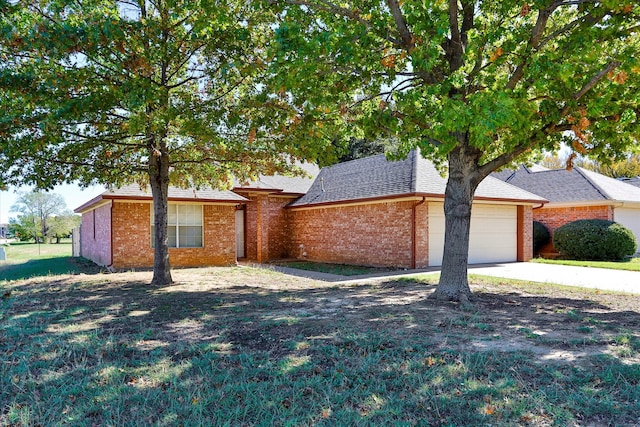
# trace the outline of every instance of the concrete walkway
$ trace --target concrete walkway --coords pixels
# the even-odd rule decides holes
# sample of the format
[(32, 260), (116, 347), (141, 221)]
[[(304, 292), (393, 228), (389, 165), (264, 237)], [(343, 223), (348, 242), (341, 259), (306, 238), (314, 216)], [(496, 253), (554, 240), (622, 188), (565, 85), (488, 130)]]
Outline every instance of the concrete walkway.
[(467, 272), (474, 274), (539, 282), (559, 284), (563, 285), (640, 294), (640, 272), (597, 268), (536, 263), (520, 262), (514, 263), (496, 264), (492, 265), (470, 266)]
[[(622, 292), (640, 294), (640, 272), (583, 267), (521, 262), (513, 263), (473, 265), (468, 268), (469, 274), (473, 274), (538, 282)], [(264, 267), (287, 274), (317, 280), (342, 284), (351, 283), (361, 283), (365, 281), (375, 281), (408, 277), (418, 274), (431, 273), (440, 273), (439, 267), (415, 270), (404, 270), (357, 276), (344, 276), (271, 265), (267, 266), (257, 266)]]

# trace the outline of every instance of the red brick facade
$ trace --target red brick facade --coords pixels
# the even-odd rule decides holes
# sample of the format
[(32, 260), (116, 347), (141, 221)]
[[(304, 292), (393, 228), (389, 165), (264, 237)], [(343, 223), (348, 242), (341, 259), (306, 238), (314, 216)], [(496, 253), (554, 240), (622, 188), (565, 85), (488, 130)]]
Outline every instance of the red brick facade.
[[(541, 208), (533, 210), (533, 220), (538, 221), (545, 225), (548, 229), (551, 236), (556, 229), (563, 225), (577, 220), (588, 219), (601, 219), (613, 221), (613, 207), (609, 205), (600, 205), (596, 206), (555, 207), (554, 206)], [(550, 241), (539, 251), (542, 253), (557, 252)]]
[[(82, 255), (101, 265), (107, 265), (117, 269), (151, 267), (153, 263), (154, 250), (151, 246), (151, 236), (150, 203), (116, 201), (112, 204), (83, 213), (82, 230)], [(207, 266), (216, 265), (231, 265), (236, 263), (235, 232), (235, 205), (218, 205), (204, 204), (203, 209), (203, 248), (169, 248), (171, 267)], [(107, 209), (110, 213), (110, 221), (105, 217), (101, 223), (106, 231), (96, 238), (93, 246), (84, 243), (91, 235), (93, 212), (98, 216), (101, 209)], [(105, 248), (109, 249), (109, 258), (104, 257)], [(94, 247), (103, 249), (99, 253)]]
[[(251, 201), (246, 205), (245, 220), (245, 253), (247, 259), (263, 262), (276, 259), (293, 258), (335, 263), (408, 268), (429, 267), (429, 202), (416, 198), (410, 200), (377, 202), (308, 209), (287, 209), (286, 205), (294, 198), (275, 194), (253, 193), (245, 195)], [(82, 255), (100, 264), (118, 269), (152, 267), (154, 253), (151, 243), (150, 202), (116, 200), (83, 213), (82, 230)], [(236, 264), (235, 204), (204, 204), (203, 209), (204, 248), (169, 248), (171, 266), (178, 267)], [(532, 210), (530, 206), (518, 206), (518, 260), (527, 261), (532, 257)]]
[(245, 248), (246, 258), (260, 262), (277, 259), (291, 258), (290, 235), (290, 218), (289, 211), (283, 208), (296, 198), (269, 194), (252, 193), (242, 195), (251, 200), (246, 206), (245, 225)]
[(107, 266), (111, 264), (111, 203), (107, 203), (83, 214), (82, 218), (80, 240), (81, 238), (81, 252), (82, 256), (93, 261), (97, 264), (103, 266)]
[[(404, 268), (423, 268), (429, 266), (429, 203), (412, 200), (411, 201), (376, 203), (348, 206), (339, 206), (311, 209), (292, 210), (292, 250), (290, 256), (294, 258), (336, 263), (399, 267)], [(533, 215), (531, 206), (519, 206), (517, 218), (518, 226), (517, 257), (518, 261), (529, 261), (532, 257), (532, 219)]]

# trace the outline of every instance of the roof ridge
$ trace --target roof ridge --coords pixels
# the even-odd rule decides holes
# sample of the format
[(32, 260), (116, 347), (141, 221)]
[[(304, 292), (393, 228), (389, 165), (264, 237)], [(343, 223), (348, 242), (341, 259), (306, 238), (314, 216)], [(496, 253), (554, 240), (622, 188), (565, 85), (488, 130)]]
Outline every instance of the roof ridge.
[[(584, 173), (584, 169), (581, 167), (575, 167), (574, 169), (589, 182), (590, 185), (592, 186), (602, 195), (608, 200), (614, 200), (606, 191), (592, 180), (588, 175), (589, 174)], [(598, 172), (593, 172), (596, 173)]]

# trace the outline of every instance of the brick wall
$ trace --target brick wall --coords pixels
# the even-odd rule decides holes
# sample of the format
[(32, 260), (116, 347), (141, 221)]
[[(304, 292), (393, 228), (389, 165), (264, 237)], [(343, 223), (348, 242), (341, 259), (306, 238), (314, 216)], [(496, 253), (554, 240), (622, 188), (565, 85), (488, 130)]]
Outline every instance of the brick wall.
[[(312, 209), (291, 211), (292, 250), (291, 257), (326, 262), (378, 266), (411, 267), (412, 235), (412, 208), (417, 202), (409, 201)], [(424, 228), (427, 209), (426, 203), (419, 207), (421, 223), (419, 237), (416, 242), (419, 246), (425, 246), (429, 230)], [(420, 263), (428, 259), (428, 254), (422, 252), (419, 257)]]
[(107, 204), (82, 214), (81, 231), (80, 237), (81, 241), (81, 256), (86, 258), (102, 266), (107, 266), (111, 264), (111, 204)]
[[(172, 267), (181, 267), (223, 265), (235, 264), (236, 260), (235, 235), (235, 206), (221, 205), (204, 205), (203, 209), (204, 243), (204, 248), (169, 248), (170, 263)], [(138, 203), (116, 202), (113, 206), (113, 263), (115, 268), (152, 267), (154, 251), (151, 247), (151, 237), (150, 210), (152, 205), (148, 203)]]
[[(553, 231), (559, 227), (570, 222), (583, 219), (598, 219), (613, 220), (613, 207), (605, 205), (598, 206), (554, 207), (545, 207), (533, 210), (533, 220), (543, 223), (548, 229), (552, 237)], [(540, 253), (551, 252), (557, 252), (551, 242), (541, 249)]]
[(529, 261), (533, 256), (533, 211), (531, 206), (518, 206), (518, 234), (519, 232), (518, 241), (518, 254), (517, 261)]
[(291, 236), (290, 214), (283, 208), (293, 200), (291, 197), (284, 197), (262, 194), (244, 195), (252, 201), (246, 205), (246, 238), (246, 258), (262, 262), (275, 259), (290, 258)]

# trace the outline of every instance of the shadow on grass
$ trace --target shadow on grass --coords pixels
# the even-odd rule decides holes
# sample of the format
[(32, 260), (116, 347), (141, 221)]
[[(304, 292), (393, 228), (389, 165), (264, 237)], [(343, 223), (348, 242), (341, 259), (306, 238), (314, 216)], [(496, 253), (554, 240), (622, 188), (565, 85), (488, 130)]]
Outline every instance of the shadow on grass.
[[(275, 290), (240, 284), (203, 290), (189, 283), (160, 289), (141, 282), (113, 282), (107, 274), (80, 283), (73, 278), (37, 280), (13, 287), (15, 295), (0, 303), (0, 424), (147, 425), (536, 425), (556, 424), (635, 425), (640, 411), (640, 367), (612, 355), (587, 357), (585, 363), (555, 363), (547, 357), (557, 350), (590, 350), (603, 344), (593, 333), (583, 343), (550, 338), (560, 330), (570, 331), (588, 323), (602, 332), (603, 341), (625, 330), (638, 331), (640, 312), (614, 309), (595, 300), (485, 292), (478, 295), (475, 313), (461, 311), (456, 304), (438, 304), (424, 299), (434, 290), (434, 285), (404, 281), (345, 287), (314, 287), (292, 290)], [(520, 351), (501, 351), (509, 333), (531, 344)], [(635, 335), (629, 334), (629, 351), (640, 352)], [(484, 343), (488, 350), (481, 351), (475, 343)]]
[(66, 274), (78, 274), (83, 272), (92, 273), (100, 271), (94, 264), (83, 258), (66, 256), (64, 257), (58, 257), (38, 259), (15, 263), (0, 263), (0, 281), (20, 280), (37, 277)]

